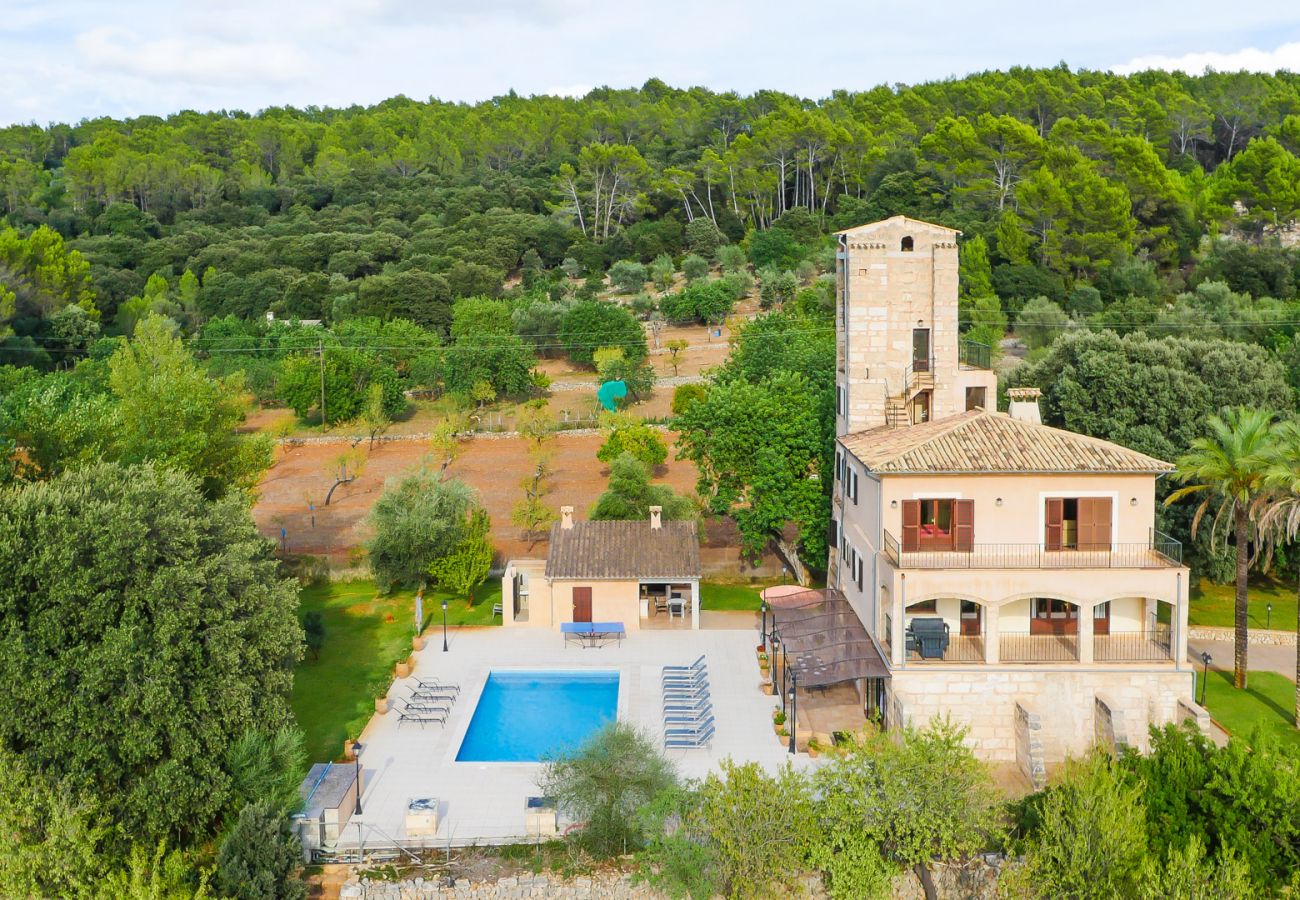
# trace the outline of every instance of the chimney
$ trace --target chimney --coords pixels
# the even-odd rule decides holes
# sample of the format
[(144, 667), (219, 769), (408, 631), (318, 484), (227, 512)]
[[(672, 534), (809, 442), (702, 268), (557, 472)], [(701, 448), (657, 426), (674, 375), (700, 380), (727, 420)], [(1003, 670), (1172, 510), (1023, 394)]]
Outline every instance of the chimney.
[(565, 530), (571, 530), (574, 524), (573, 517), (574, 506), (563, 506), (560, 508), (561, 516), (561, 528)]
[(656, 505), (649, 507), (650, 519), (650, 526), (652, 530), (660, 530), (662, 522), (661, 518), (662, 506)]
[(1008, 390), (1009, 405), (1008, 414), (1013, 418), (1036, 424), (1042, 423), (1038, 400), (1042, 392), (1037, 388), (1013, 388)]

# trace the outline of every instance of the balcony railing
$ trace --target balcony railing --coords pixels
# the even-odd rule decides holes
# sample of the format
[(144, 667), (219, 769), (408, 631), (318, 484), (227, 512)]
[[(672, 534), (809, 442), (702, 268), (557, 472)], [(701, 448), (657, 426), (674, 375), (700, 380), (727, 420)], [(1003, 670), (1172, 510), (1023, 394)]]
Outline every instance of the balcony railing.
[(1095, 548), (1048, 550), (1039, 543), (1008, 543), (974, 544), (970, 550), (934, 549), (903, 551), (897, 539), (887, 531), (883, 534), (886, 557), (899, 569), (996, 569), (1019, 568), (1056, 569), (1089, 568), (1162, 568), (1181, 565), (1181, 543), (1153, 529), (1149, 541), (1140, 543), (1115, 543)]
[(1155, 661), (1172, 659), (1170, 626), (1161, 624), (1149, 631), (1114, 631), (1105, 635), (1094, 635), (1094, 661), (1102, 662)]
[(985, 645), (983, 635), (949, 635), (947, 647), (944, 647), (940, 656), (922, 657), (916, 649), (909, 651), (908, 661), (912, 663), (983, 663), (985, 659)]
[(999, 637), (999, 659), (1005, 663), (1048, 663), (1078, 661), (1079, 657), (1079, 643), (1077, 634), (1043, 635), (1002, 631)]
[(961, 340), (959, 344), (959, 363), (962, 368), (988, 370), (992, 368), (992, 349), (988, 345), (968, 340)]

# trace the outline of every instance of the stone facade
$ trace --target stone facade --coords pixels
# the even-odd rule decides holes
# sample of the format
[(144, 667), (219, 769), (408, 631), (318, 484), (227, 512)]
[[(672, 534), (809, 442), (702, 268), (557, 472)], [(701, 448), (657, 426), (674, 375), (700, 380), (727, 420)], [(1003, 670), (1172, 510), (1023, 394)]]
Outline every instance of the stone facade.
[[(996, 399), (996, 378), (991, 371), (962, 370), (959, 364), (957, 230), (900, 216), (841, 232), (837, 268), (840, 297), (837, 306), (837, 383), (842, 400), (837, 425), (837, 435), (887, 424), (886, 412), (890, 399), (906, 399), (923, 390), (931, 391), (929, 418), (941, 418), (965, 410), (965, 387), (985, 387), (986, 403)], [(914, 332), (928, 333), (928, 353), (914, 353)], [(913, 373), (918, 354), (931, 366), (923, 373)]]
[[(1123, 707), (1101, 694), (1097, 694), (1094, 700), (1094, 724), (1096, 744), (1114, 755), (1130, 744), (1129, 736), (1125, 726)], [(1176, 716), (1178, 711), (1176, 706)]]
[(980, 666), (928, 668), (917, 667), (893, 671), (891, 687), (896, 709), (901, 708), (902, 720), (922, 727), (935, 717), (948, 718), (968, 728), (968, 742), (982, 758), (1003, 761), (1018, 760), (1017, 706), (1038, 714), (1044, 760), (1049, 764), (1086, 753), (1097, 740), (1096, 698), (1102, 695), (1111, 714), (1121, 716), (1127, 738), (1139, 749), (1146, 750), (1148, 726), (1183, 721), (1178, 705), (1192, 695), (1192, 673), (1167, 669), (1143, 671), (1071, 668), (1052, 666), (992, 667)]

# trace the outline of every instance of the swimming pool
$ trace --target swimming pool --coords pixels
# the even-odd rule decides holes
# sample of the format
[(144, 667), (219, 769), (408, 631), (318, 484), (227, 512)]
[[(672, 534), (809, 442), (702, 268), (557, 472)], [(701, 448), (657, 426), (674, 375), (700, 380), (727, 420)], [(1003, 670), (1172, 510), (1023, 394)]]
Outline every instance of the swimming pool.
[(538, 762), (545, 756), (575, 749), (593, 732), (616, 718), (619, 678), (617, 671), (491, 671), (456, 757), (458, 762)]

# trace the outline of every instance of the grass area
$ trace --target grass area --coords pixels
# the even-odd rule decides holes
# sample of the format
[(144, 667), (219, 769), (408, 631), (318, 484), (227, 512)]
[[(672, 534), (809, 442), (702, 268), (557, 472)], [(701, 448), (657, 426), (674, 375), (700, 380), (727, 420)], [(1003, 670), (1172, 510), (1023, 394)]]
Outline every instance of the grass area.
[[(1286, 584), (1261, 575), (1250, 580), (1248, 594), (1248, 623), (1251, 628), (1265, 628), (1270, 621), (1266, 605), (1272, 603), (1271, 624), (1273, 629), (1292, 630), (1296, 625), (1296, 589), (1294, 584)], [(1193, 589), (1190, 596), (1189, 623), (1195, 625), (1234, 627), (1235, 588), (1232, 584), (1222, 585), (1202, 579)]]
[[(411, 591), (400, 591), (388, 596), (378, 596), (373, 580), (333, 582), (303, 587), (300, 596), (300, 614), (320, 610), (325, 624), (325, 641), (319, 659), (305, 658), (296, 671), (292, 702), (295, 715), (305, 737), (310, 761), (337, 759), (347, 736), (355, 737), (373, 712), (373, 700), (387, 689), (394, 665), (410, 653), (413, 633), (414, 597)], [(432, 591), (425, 594), (424, 608), (426, 628), (441, 628), (441, 599), (448, 598), (448, 626), (490, 625), (498, 621), (492, 614), (493, 604), (500, 602), (500, 581), (495, 580), (477, 588), (473, 608), (467, 608), (465, 600)]]
[(757, 585), (710, 582), (700, 582), (701, 610), (758, 610), (761, 602), (759, 592), (767, 585), (761, 584)]
[[(1253, 729), (1258, 726), (1275, 735), (1284, 743), (1300, 748), (1300, 731), (1294, 725), (1295, 683), (1281, 675), (1273, 672), (1256, 671), (1250, 672), (1247, 689), (1241, 692), (1232, 686), (1232, 671), (1221, 671), (1210, 669), (1204, 703), (1214, 719), (1232, 734), (1234, 738), (1248, 739)], [(1197, 691), (1199, 696), (1201, 675), (1198, 671)]]

